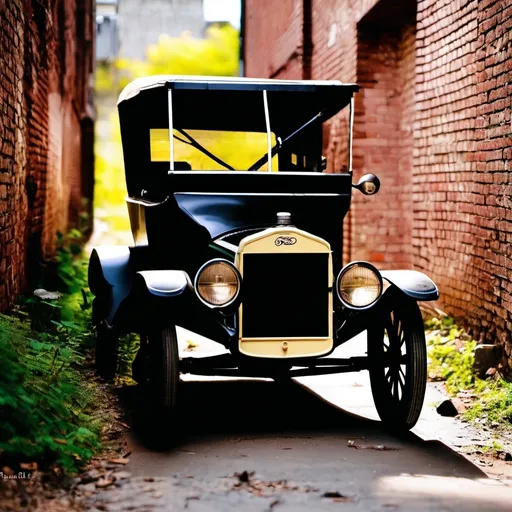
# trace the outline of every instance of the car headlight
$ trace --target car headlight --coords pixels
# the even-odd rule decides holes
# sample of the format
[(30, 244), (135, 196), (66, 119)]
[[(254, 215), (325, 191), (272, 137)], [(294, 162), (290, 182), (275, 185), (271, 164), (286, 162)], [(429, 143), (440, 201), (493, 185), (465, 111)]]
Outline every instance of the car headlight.
[(197, 294), (201, 301), (210, 307), (224, 307), (234, 302), (239, 295), (241, 283), (241, 278), (239, 273), (235, 266), (229, 261), (221, 259), (215, 259), (204, 264), (197, 273), (195, 280), (195, 289)]
[(378, 270), (372, 265), (366, 262), (353, 262), (343, 268), (340, 273), (337, 280), (337, 290), (340, 301), (347, 307), (353, 309), (363, 309), (370, 306), (376, 302), (382, 294), (383, 288), (382, 278)]

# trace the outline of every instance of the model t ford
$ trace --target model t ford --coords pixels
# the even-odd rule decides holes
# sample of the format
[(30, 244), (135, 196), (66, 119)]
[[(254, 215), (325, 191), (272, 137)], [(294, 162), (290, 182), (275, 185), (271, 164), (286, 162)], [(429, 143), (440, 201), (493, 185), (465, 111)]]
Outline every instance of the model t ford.
[[(402, 430), (414, 427), (421, 411), (426, 385), (426, 350), (423, 324), (417, 301), (436, 300), (439, 291), (426, 275), (412, 270), (380, 271), (367, 261), (342, 262), (342, 223), (350, 205), (353, 187), (369, 196), (379, 191), (379, 179), (370, 173), (352, 184), (352, 150), (353, 96), (359, 86), (332, 81), (298, 81), (159, 76), (133, 81), (122, 93), (118, 102), (128, 194), (127, 202), (134, 242), (132, 247), (98, 247), (92, 252), (89, 269), (89, 284), (94, 297), (93, 320), (97, 330), (96, 360), (99, 372), (106, 377), (115, 375), (119, 334), (140, 333), (140, 349), (133, 365), (133, 375), (143, 390), (148, 414), (164, 429), (176, 424), (180, 373), (276, 378), (369, 370), (376, 409), (385, 425)], [(322, 124), (344, 108), (349, 106), (348, 165), (344, 171), (326, 174), (322, 148)], [(193, 331), (225, 346), (226, 355), (179, 359), (176, 326)], [(335, 348), (366, 330), (367, 356), (346, 358), (328, 357)]]

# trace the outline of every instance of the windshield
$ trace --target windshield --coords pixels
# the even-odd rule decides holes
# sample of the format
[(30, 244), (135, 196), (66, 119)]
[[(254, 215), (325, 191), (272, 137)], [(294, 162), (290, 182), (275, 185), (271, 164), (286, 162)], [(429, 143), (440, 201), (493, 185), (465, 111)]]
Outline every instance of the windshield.
[[(267, 133), (257, 132), (219, 131), (205, 130), (186, 130), (174, 129), (174, 157), (176, 170), (184, 169), (209, 171), (230, 169), (235, 170), (247, 170), (263, 155), (267, 153)], [(152, 162), (170, 162), (169, 141), (169, 129), (150, 129), (150, 153)], [(278, 158), (276, 154), (272, 159), (272, 171), (278, 171)], [(275, 134), (271, 133), (271, 145), (275, 145), (277, 140)], [(268, 163), (266, 162), (258, 169), (262, 171), (268, 171)]]

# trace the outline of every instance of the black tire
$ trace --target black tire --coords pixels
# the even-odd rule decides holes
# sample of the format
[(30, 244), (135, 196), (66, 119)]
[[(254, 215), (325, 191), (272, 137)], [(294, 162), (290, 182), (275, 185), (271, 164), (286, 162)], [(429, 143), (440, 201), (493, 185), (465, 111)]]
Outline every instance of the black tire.
[(118, 349), (118, 337), (115, 331), (103, 327), (99, 327), (96, 333), (95, 360), (95, 365), (99, 376), (107, 380), (112, 380), (115, 376), (117, 371)]
[(396, 432), (408, 431), (417, 423), (424, 403), (427, 377), (427, 359), (424, 326), (418, 304), (404, 295), (401, 291), (390, 288), (382, 298), (379, 306), (380, 316), (368, 330), (368, 354), (370, 365), (370, 375), (371, 387), (375, 405), (380, 418), (387, 428)]
[(146, 353), (146, 374), (141, 385), (141, 409), (144, 434), (147, 443), (156, 448), (164, 448), (171, 445), (174, 440), (179, 426), (177, 413), (179, 378), (179, 357), (176, 330), (173, 325), (148, 333), (148, 343)]

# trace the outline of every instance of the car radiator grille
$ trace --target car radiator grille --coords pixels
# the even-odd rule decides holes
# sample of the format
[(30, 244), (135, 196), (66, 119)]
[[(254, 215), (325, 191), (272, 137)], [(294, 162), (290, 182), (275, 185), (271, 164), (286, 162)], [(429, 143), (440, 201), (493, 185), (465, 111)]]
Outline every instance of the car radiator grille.
[(290, 254), (251, 254), (243, 254), (242, 338), (309, 338), (314, 337), (325, 338), (329, 337), (329, 302), (328, 277), (329, 273), (327, 253), (311, 254), (296, 253)]

